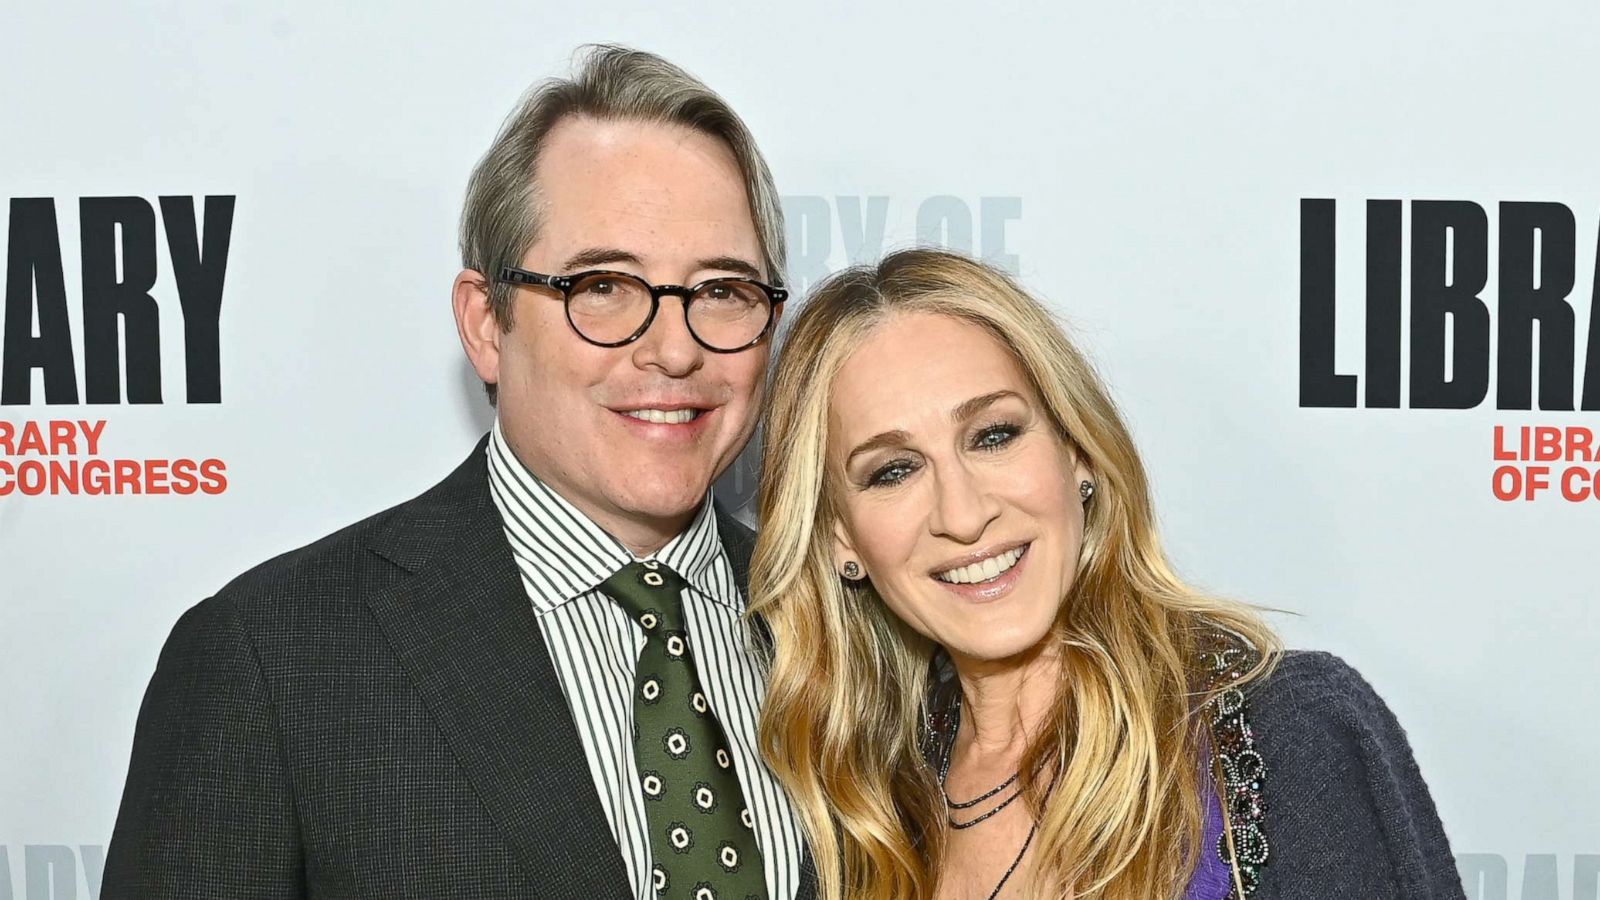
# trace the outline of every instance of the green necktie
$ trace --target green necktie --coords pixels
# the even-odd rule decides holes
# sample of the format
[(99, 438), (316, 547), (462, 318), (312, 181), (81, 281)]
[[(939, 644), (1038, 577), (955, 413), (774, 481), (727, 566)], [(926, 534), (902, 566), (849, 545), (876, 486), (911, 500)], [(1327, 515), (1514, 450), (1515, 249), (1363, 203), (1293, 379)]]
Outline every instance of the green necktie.
[(599, 586), (642, 627), (647, 640), (638, 662), (634, 700), (634, 740), (654, 864), (652, 875), (659, 900), (766, 900), (767, 893), (761, 855), (727, 743), (701, 688), (687, 640), (681, 593), (686, 584), (678, 574), (654, 559), (630, 563)]

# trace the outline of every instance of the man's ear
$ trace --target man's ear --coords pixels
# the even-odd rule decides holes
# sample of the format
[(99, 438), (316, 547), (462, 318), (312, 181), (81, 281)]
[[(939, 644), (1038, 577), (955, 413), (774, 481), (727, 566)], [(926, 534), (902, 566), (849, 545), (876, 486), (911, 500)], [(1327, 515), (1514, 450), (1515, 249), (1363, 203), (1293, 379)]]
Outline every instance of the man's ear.
[(452, 303), (459, 338), (465, 352), (478, 377), (486, 384), (497, 384), (499, 379), (499, 342), (502, 332), (490, 303), (488, 279), (481, 273), (471, 269), (463, 269), (453, 282)]

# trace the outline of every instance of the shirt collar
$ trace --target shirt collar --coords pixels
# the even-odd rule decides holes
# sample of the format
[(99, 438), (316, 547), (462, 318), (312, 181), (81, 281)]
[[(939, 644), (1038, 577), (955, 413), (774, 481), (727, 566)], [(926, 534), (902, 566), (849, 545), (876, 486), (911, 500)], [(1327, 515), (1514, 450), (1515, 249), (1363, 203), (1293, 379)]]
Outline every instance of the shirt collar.
[[(514, 454), (505, 439), (497, 417), (486, 452), (491, 495), (501, 515), (507, 537), (536, 612), (542, 614), (594, 590), (613, 574), (639, 557), (535, 475)], [(731, 586), (731, 577), (718, 577), (720, 569), (730, 569), (721, 541), (709, 491), (691, 524), (650, 557), (668, 565), (701, 595), (742, 612), (744, 603)]]

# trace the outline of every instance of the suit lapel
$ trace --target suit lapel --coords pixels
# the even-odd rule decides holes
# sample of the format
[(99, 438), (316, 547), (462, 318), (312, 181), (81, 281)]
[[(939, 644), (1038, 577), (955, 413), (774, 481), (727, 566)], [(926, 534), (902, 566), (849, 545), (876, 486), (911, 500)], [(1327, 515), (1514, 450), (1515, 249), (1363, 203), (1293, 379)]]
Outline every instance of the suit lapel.
[(718, 537), (722, 544), (734, 573), (737, 584), (741, 591), (747, 592), (751, 557), (755, 540), (755, 533), (738, 520), (718, 501), (713, 498), (713, 511), (717, 521)]
[(493, 820), (531, 877), (541, 878), (541, 891), (555, 896), (624, 897), (631, 894), (625, 868), (604, 814), (577, 733), (488, 490), (483, 444), (439, 486), (396, 512), (395, 521), (372, 543), (372, 551), (413, 574), (367, 602)]
[(809, 844), (805, 844), (804, 849), (804, 854), (801, 865), (801, 879), (795, 895), (795, 900), (815, 900), (819, 893), (818, 877)]

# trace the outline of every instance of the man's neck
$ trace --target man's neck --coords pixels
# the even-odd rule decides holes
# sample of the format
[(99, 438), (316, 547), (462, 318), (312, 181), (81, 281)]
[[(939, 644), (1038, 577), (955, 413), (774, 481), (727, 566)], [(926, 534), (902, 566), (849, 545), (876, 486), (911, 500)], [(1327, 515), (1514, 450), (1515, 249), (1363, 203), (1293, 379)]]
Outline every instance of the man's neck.
[(643, 519), (637, 516), (627, 515), (606, 516), (602, 511), (588, 509), (579, 501), (572, 498), (566, 498), (597, 525), (625, 546), (635, 557), (644, 558), (653, 555), (675, 537), (687, 530), (693, 520), (695, 510), (671, 519)]

